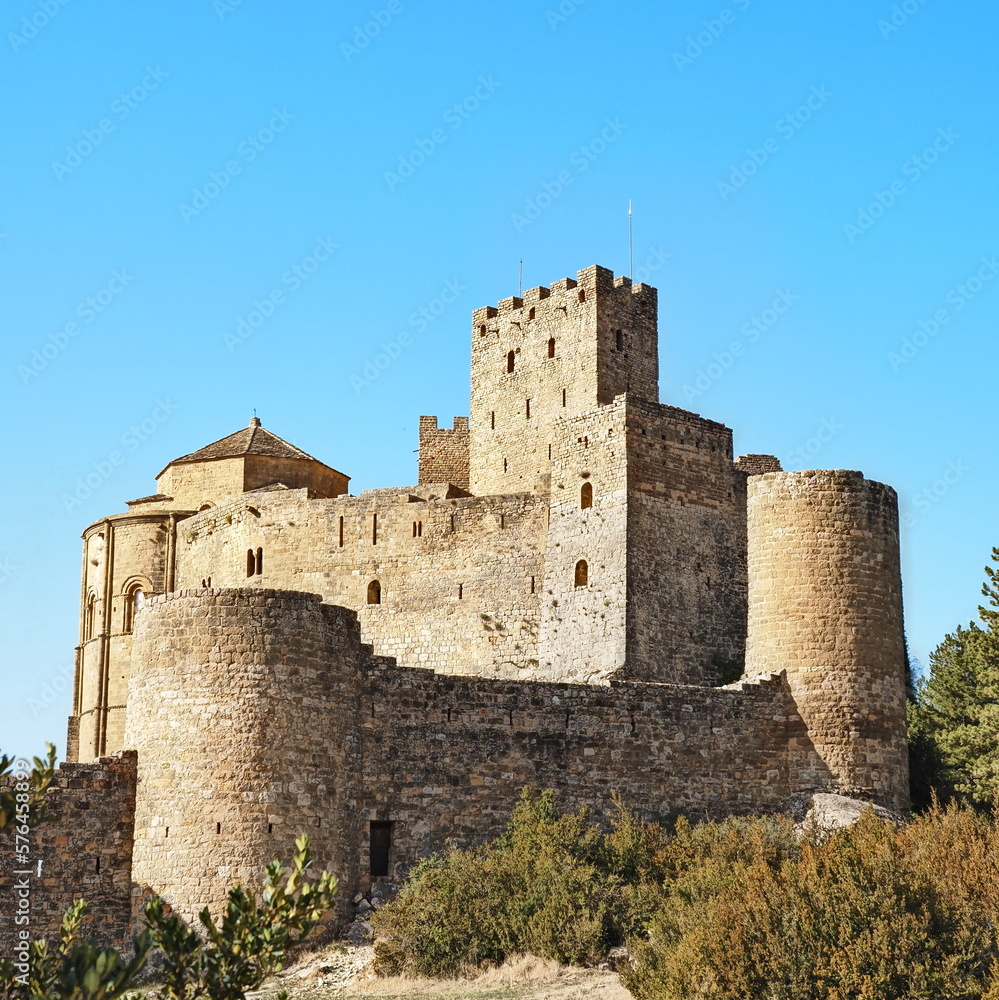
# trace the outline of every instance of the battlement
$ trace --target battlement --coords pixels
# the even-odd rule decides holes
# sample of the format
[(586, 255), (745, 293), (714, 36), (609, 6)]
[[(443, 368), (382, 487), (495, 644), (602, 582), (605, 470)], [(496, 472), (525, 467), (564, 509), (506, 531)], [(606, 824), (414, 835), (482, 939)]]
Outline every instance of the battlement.
[(655, 295), (656, 289), (643, 283), (633, 284), (631, 278), (624, 275), (615, 276), (612, 270), (598, 265), (593, 265), (577, 272), (577, 279), (567, 277), (553, 282), (548, 286), (535, 286), (524, 291), (521, 296), (512, 296), (499, 300), (496, 306), (481, 307), (473, 311), (473, 323), (481, 324), (504, 314), (509, 314), (536, 307), (545, 300), (554, 299), (549, 305), (566, 311), (568, 303), (561, 301), (571, 293), (576, 304), (584, 303), (591, 298), (590, 292), (597, 295), (617, 293), (626, 288), (629, 294), (640, 296)]

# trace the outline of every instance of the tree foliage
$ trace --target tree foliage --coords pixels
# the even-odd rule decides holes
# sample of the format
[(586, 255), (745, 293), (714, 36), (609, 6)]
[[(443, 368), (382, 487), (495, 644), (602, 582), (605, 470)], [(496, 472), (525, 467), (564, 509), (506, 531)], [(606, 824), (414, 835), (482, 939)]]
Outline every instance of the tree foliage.
[[(923, 806), (934, 793), (943, 800), (954, 798), (977, 808), (991, 808), (999, 804), (999, 568), (988, 565), (982, 593), (988, 601), (978, 609), (981, 624), (971, 623), (948, 635), (930, 657), (930, 676), (917, 682), (914, 700), (910, 705), (908, 715), (910, 735), (910, 764), (914, 805)], [(999, 566), (999, 549), (993, 549), (992, 561)]]

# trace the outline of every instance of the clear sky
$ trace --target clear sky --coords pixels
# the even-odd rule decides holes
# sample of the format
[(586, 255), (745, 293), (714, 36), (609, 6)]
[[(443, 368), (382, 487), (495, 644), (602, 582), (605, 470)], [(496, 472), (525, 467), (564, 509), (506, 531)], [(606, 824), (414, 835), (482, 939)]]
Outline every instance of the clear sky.
[(900, 494), (907, 629), (912, 653), (922, 662), (945, 633), (974, 615), (990, 547), (999, 544), (994, 404), (999, 308), (999, 112), (995, 6), (946, 1), (692, 0), (677, 3), (541, 0), (473, 4), (402, 0), (339, 2), (255, 0), (8, 0), (1, 14), (0, 332), (4, 459), (0, 504), (1, 747), (33, 753), (49, 738), (63, 751), (78, 614), (81, 530), (155, 488), (153, 477), (170, 460), (244, 426), (255, 408), (269, 429), (353, 477), (351, 490), (415, 482), (418, 415), (467, 415), (470, 310), (517, 292), (520, 259), (525, 287), (550, 282), (594, 263), (628, 272), (627, 200), (634, 200), (634, 275), (660, 288), (661, 399), (733, 426), (737, 453), (776, 453), (788, 468), (851, 468), (893, 485)]

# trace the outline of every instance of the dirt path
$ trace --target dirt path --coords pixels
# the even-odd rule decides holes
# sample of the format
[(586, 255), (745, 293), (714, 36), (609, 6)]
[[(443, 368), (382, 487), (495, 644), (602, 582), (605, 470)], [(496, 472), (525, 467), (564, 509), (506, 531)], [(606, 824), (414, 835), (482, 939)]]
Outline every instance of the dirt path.
[(529, 957), (522, 957), (470, 980), (434, 980), (400, 977), (377, 978), (370, 970), (371, 948), (349, 948), (345, 950), (330, 949), (307, 959), (249, 997), (270, 1000), (282, 989), (288, 991), (289, 1000), (424, 1000), (590, 1000), (630, 1000), (630, 995), (613, 972), (562, 967), (555, 963)]

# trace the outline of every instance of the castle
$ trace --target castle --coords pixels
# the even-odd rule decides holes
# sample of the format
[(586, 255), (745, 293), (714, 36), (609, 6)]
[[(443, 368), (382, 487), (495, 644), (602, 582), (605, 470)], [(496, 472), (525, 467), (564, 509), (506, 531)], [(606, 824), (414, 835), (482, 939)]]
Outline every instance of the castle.
[(472, 313), (471, 414), (442, 429), (434, 417), (420, 417), (418, 484), (349, 495), (347, 476), (270, 433), (259, 422), (167, 464), (154, 492), (84, 531), (81, 631), (67, 757), (50, 796), (50, 821), (36, 830), (49, 884), (39, 895), (42, 917), (52, 920), (75, 894), (89, 899), (99, 935), (120, 941), (141, 896), (156, 891), (185, 916), (219, 904), (231, 882), (257, 883), (264, 864), (306, 831), (317, 863), (339, 875), (345, 907), (354, 892), (398, 881), (411, 865), (447, 842), (473, 843), (499, 832), (522, 786), (553, 788), (561, 805), (606, 807), (615, 789), (634, 812), (653, 819), (678, 809), (701, 815), (779, 811), (794, 797), (831, 790), (902, 810), (908, 806), (903, 637), (896, 495), (853, 471), (784, 472), (772, 455), (735, 456), (728, 427), (658, 401), (657, 290), (595, 266)]

